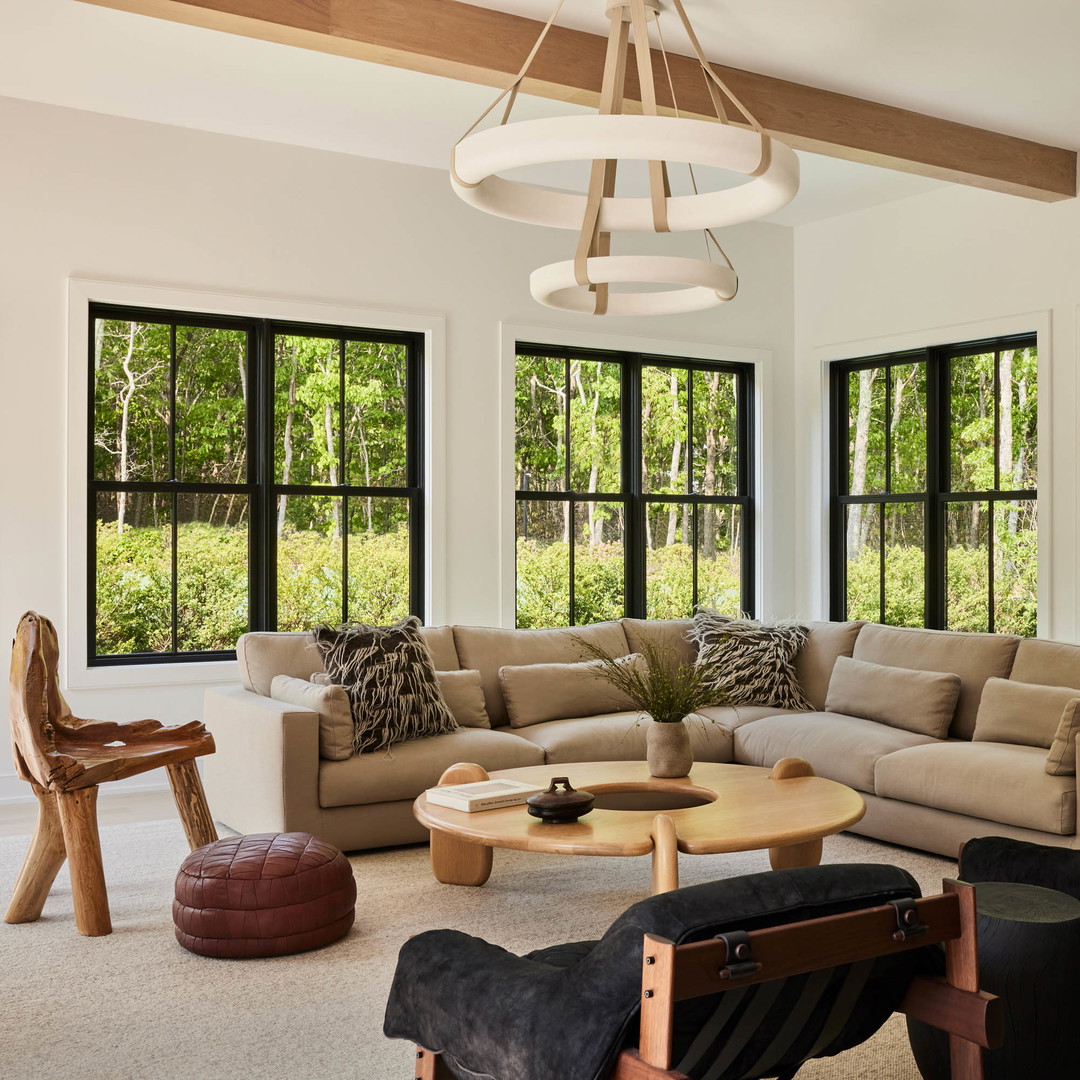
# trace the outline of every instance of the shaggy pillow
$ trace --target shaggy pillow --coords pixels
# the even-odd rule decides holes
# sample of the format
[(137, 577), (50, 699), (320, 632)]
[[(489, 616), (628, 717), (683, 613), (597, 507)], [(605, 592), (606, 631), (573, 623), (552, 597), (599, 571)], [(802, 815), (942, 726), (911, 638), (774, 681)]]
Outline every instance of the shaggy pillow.
[(798, 684), (793, 659), (808, 641), (809, 628), (795, 623), (762, 624), (749, 619), (737, 619), (703, 610), (694, 616), (693, 638), (698, 644), (698, 663), (712, 666), (717, 672), (715, 680), (718, 702), (723, 704), (768, 706), (801, 711), (816, 711)]
[(456, 731), (458, 725), (444, 700), (436, 678), (431, 654), (420, 632), (420, 619), (411, 616), (390, 627), (350, 624), (340, 627), (318, 626), (313, 632), (315, 643), (323, 657), (326, 673), (332, 683), (343, 687), (350, 701), (354, 726), (354, 752), (360, 753), (383, 749), (399, 742)]

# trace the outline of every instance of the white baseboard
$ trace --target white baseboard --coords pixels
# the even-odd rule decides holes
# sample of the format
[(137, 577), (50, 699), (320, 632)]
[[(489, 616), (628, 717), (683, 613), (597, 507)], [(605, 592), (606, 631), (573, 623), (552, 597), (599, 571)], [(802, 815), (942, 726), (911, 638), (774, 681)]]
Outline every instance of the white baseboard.
[[(116, 795), (168, 790), (168, 783), (163, 769), (155, 772), (101, 785), (99, 791), (100, 797), (111, 797)], [(33, 802), (35, 798), (28, 784), (13, 773), (0, 776), (0, 806), (29, 803)]]

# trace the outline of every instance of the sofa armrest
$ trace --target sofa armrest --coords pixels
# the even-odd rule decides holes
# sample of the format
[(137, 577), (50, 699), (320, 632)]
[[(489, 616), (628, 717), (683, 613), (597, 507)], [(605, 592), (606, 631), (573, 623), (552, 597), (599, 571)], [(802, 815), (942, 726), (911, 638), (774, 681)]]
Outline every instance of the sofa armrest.
[(238, 686), (206, 690), (204, 702), (204, 723), (214, 736), (217, 752), (204, 759), (204, 780), (212, 816), (219, 822), (242, 833), (302, 831), (320, 835), (322, 811), (318, 799), (319, 767), (319, 715), (312, 710), (263, 697)]

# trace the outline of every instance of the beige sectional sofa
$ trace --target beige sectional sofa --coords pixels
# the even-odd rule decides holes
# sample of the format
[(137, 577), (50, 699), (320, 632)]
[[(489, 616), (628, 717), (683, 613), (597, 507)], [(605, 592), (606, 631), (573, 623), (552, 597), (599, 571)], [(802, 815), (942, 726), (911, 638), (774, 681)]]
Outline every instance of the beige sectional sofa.
[[(1080, 689), (1080, 646), (1010, 636), (893, 628), (874, 624), (815, 622), (794, 666), (802, 689), (817, 711), (796, 713), (765, 706), (709, 707), (690, 728), (696, 759), (770, 766), (786, 755), (807, 758), (818, 773), (862, 792), (868, 811), (854, 832), (954, 857), (960, 843), (975, 836), (994, 834), (1077, 848), (1076, 776), (1046, 772), (1047, 746), (972, 740), (984, 683), (991, 678)], [(491, 727), (473, 727), (339, 760), (320, 758), (320, 716), (316, 711), (271, 697), (271, 683), (278, 674), (307, 681), (324, 666), (308, 634), (252, 633), (241, 638), (237, 650), (243, 686), (207, 691), (204, 721), (215, 737), (218, 752), (205, 760), (205, 783), (214, 817), (240, 832), (310, 831), (349, 851), (421, 841), (428, 835), (412, 816), (412, 800), (454, 762), (474, 761), (491, 770), (546, 763), (553, 765), (582, 760), (642, 759), (645, 752), (645, 725), (634, 711), (569, 716), (565, 692), (550, 695), (556, 718), (512, 726), (499, 669), (580, 661), (580, 650), (566, 630), (517, 630), (445, 625), (423, 630), (438, 672), (477, 670)], [(913, 671), (948, 672), (959, 677), (959, 695), (942, 737), (824, 708), (838, 656)], [(676, 655), (692, 659), (697, 647), (687, 638), (691, 620), (659, 622), (625, 619), (575, 629), (615, 656), (637, 651), (643, 633), (659, 639)], [(847, 709), (875, 713), (869, 702), (884, 691), (870, 679), (865, 688), (868, 707)], [(543, 694), (538, 697), (528, 719), (543, 715)]]

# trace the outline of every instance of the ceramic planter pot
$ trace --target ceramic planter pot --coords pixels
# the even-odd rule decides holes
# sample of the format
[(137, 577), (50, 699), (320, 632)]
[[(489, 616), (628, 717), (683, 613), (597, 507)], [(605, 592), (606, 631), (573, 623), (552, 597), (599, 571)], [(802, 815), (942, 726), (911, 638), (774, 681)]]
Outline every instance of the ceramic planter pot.
[(673, 723), (660, 723), (650, 720), (647, 735), (646, 759), (651, 776), (670, 778), (688, 776), (693, 764), (693, 757), (688, 729), (684, 721)]

